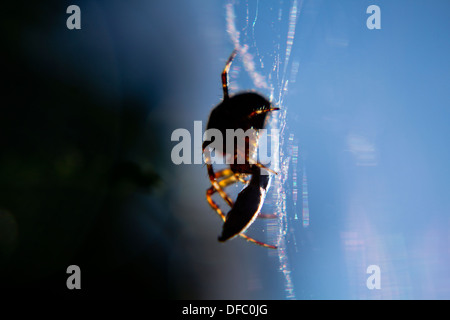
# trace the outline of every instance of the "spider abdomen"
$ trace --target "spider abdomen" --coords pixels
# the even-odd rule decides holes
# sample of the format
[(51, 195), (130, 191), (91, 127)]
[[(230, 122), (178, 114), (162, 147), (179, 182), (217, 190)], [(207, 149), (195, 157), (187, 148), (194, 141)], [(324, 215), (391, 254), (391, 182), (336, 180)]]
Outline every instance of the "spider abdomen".
[(222, 233), (219, 238), (219, 241), (225, 241), (230, 239), (242, 232), (244, 232), (253, 222), (257, 217), (260, 212), (265, 199), (270, 180), (270, 175), (262, 175), (259, 168), (253, 174), (249, 183), (239, 194), (234, 205), (228, 213), (224, 223)]

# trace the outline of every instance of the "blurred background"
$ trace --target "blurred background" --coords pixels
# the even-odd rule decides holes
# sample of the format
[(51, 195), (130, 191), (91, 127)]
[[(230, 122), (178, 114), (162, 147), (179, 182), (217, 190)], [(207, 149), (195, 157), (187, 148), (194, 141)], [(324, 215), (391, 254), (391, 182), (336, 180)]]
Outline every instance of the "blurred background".
[[(333, 1), (329, 0), (231, 1), (110, 1), (48, 1), (23, 5), (5, 3), (0, 14), (2, 38), (2, 101), (0, 109), (0, 290), (9, 297), (208, 299), (450, 299), (450, 197), (449, 107), (450, 5), (447, 1)], [(173, 164), (171, 133), (179, 127), (190, 131), (194, 140), (194, 120), (206, 124), (210, 111), (222, 98), (220, 74), (228, 57), (235, 46), (240, 50), (230, 72), (230, 91), (255, 90), (268, 97), (283, 110), (273, 117), (271, 125), (281, 129), (280, 158), (274, 165), (280, 174), (274, 179), (262, 211), (277, 214), (277, 221), (256, 221), (247, 234), (280, 247), (271, 251), (236, 238), (226, 243), (216, 242), (223, 223), (206, 202), (205, 191), (210, 185), (204, 164)], [(72, 263), (81, 267), (81, 290), (66, 289), (67, 268)], [(66, 27), (67, 7), (74, 4), (81, 8), (81, 30), (70, 30)], [(368, 30), (366, 7), (375, 4), (381, 8), (381, 30)], [(380, 266), (381, 289), (369, 290), (366, 285), (368, 265)]]

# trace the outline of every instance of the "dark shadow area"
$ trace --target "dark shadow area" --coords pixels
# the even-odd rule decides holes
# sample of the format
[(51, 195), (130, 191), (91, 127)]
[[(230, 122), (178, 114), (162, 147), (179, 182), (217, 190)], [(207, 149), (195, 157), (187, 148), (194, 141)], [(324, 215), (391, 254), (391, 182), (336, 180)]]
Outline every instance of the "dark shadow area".
[[(70, 3), (55, 1), (27, 4), (26, 8), (5, 3), (0, 20), (3, 46), (6, 50), (2, 52), (2, 88), (0, 114), (0, 290), (4, 298), (26, 297), (36, 299), (61, 298), (178, 298), (178, 288), (170, 282), (169, 269), (178, 256), (172, 251), (171, 240), (176, 232), (176, 224), (168, 206), (170, 199), (162, 190), (164, 183), (158, 172), (163, 165), (162, 154), (167, 153), (157, 130), (158, 126), (147, 114), (159, 104), (160, 87), (147, 88), (145, 98), (120, 86), (121, 92), (111, 92), (112, 85), (101, 92), (92, 88), (93, 81), (112, 82), (109, 78), (98, 76), (102, 71), (94, 68), (85, 73), (77, 72), (93, 62), (73, 58), (78, 54), (86, 57), (90, 54), (73, 52), (69, 57), (57, 53), (56, 47), (76, 48), (84, 39), (65, 30), (65, 10)], [(82, 273), (81, 282), (82, 290), (67, 290), (67, 267), (72, 264), (80, 266)], [(36, 65), (34, 47), (48, 52), (47, 64)], [(35, 34), (40, 45), (34, 46), (26, 37)], [(64, 37), (58, 37), (51, 31), (59, 28), (66, 33)]]

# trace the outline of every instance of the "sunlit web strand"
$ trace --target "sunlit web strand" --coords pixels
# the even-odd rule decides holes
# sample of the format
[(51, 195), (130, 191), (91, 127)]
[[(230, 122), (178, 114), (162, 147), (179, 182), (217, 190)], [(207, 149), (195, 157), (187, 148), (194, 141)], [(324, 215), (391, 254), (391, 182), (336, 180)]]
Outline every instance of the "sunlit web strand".
[[(284, 283), (285, 295), (287, 299), (295, 299), (296, 297), (291, 274), (291, 269), (288, 255), (286, 251), (287, 246), (286, 239), (288, 227), (288, 221), (286, 207), (286, 183), (288, 179), (289, 166), (292, 155), (280, 151), (281, 173), (276, 177), (274, 185), (276, 192), (275, 194), (277, 207), (277, 229), (278, 231), (277, 238), (279, 265), (279, 269), (284, 278)], [(287, 109), (283, 102), (284, 96), (287, 92), (288, 88), (287, 73), (293, 43), (295, 36), (295, 29), (298, 17), (298, 1), (294, 0), (290, 9), (289, 22), (283, 71), (281, 75), (282, 80), (279, 87), (278, 104), (283, 107), (283, 112), (280, 112), (278, 118), (273, 117), (273, 121), (276, 122), (281, 131), (280, 140), (280, 150), (287, 150), (285, 147), (284, 131), (286, 124)], [(279, 56), (276, 62), (277, 66), (277, 79), (279, 79), (280, 63), (281, 63)], [(298, 150), (295, 156), (295, 164), (296, 166)]]
[[(295, 31), (299, 12), (298, 4), (297, 0), (294, 0), (290, 11), (289, 18), (288, 35), (287, 33), (286, 49), (285, 60), (284, 64), (283, 77), (287, 75), (287, 69), (289, 62), (293, 44), (295, 35)], [(300, 5), (300, 9), (301, 9), (303, 2), (301, 1)]]
[[(269, 235), (274, 236), (274, 240), (278, 247), (277, 251), (270, 251), (269, 254), (276, 254), (279, 260), (279, 271), (282, 273), (284, 281), (285, 297), (289, 299), (295, 299), (295, 292), (291, 274), (291, 269), (287, 252), (286, 236), (288, 228), (288, 221), (286, 209), (286, 183), (288, 179), (288, 171), (291, 155), (284, 154), (284, 139), (286, 123), (287, 108), (283, 103), (283, 99), (288, 89), (288, 70), (290, 61), (290, 57), (295, 36), (295, 29), (300, 10), (299, 11), (298, 0), (293, 0), (289, 9), (288, 30), (286, 37), (286, 47), (284, 60), (280, 52), (281, 44), (277, 44), (278, 51), (275, 53), (272, 67), (268, 74), (269, 84), (266, 81), (265, 77), (256, 71), (254, 60), (252, 55), (248, 52), (249, 48), (248, 44), (243, 44), (240, 38), (240, 33), (236, 26), (236, 19), (234, 7), (234, 3), (230, 3), (226, 5), (226, 17), (227, 29), (234, 46), (238, 51), (241, 56), (244, 67), (256, 88), (262, 88), (271, 89), (270, 101), (283, 108), (271, 118), (271, 127), (280, 129), (280, 139), (279, 144), (280, 156), (272, 165), (274, 170), (280, 173), (274, 178), (272, 199), (276, 206), (276, 212), (278, 219), (269, 223), (268, 227)], [(255, 48), (259, 57), (255, 41), (254, 28), (258, 20), (259, 2), (257, 2), (256, 14), (253, 20), (252, 29), (252, 38), (250, 42)], [(245, 18), (246, 24), (244, 36), (244, 43), (247, 39), (249, 26), (249, 9), (247, 4), (246, 16)], [(278, 23), (282, 23), (282, 10), (280, 7)], [(274, 96), (277, 96), (277, 101), (272, 101)]]
[(226, 16), (227, 30), (233, 43), (236, 50), (237, 50), (243, 61), (243, 65), (245, 69), (251, 78), (253, 83), (255, 87), (265, 89), (270, 89), (270, 88), (265, 79), (265, 77), (256, 71), (256, 67), (254, 62), (253, 55), (248, 52), (248, 45), (241, 45), (240, 40), (240, 33), (236, 27), (236, 18), (233, 5), (230, 3), (226, 5)]

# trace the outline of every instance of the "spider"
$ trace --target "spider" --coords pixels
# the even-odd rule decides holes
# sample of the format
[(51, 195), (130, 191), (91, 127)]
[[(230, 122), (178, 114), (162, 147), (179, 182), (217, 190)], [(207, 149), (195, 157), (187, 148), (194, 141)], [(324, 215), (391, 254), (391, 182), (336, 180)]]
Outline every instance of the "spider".
[[(265, 97), (253, 92), (244, 92), (230, 96), (228, 92), (228, 73), (237, 51), (235, 49), (230, 56), (221, 74), (223, 93), (223, 100), (211, 112), (206, 129), (217, 129), (222, 133), (223, 141), (223, 149), (218, 153), (225, 157), (228, 156), (232, 158), (229, 167), (215, 172), (211, 163), (206, 161), (209, 178), (212, 186), (207, 190), (206, 195), (207, 200), (210, 205), (224, 221), (222, 232), (218, 239), (222, 242), (238, 236), (263, 247), (276, 249), (276, 247), (251, 238), (244, 233), (257, 217), (268, 218), (275, 218), (275, 215), (268, 215), (260, 213), (270, 181), (270, 175), (261, 173), (263, 169), (275, 174), (277, 173), (253, 159), (256, 153), (258, 142), (258, 135), (245, 138), (245, 161), (236, 161), (243, 152), (235, 145), (233, 153), (225, 152), (227, 143), (226, 138), (226, 129), (240, 129), (244, 130), (253, 129), (257, 132), (265, 127), (266, 118), (269, 113), (280, 108), (273, 107)], [(244, 183), (244, 187), (239, 193), (235, 203), (224, 190), (228, 186), (239, 182)], [(217, 192), (231, 208), (226, 216), (213, 200), (212, 195)], [(201, 148), (204, 153), (212, 141), (205, 140)]]

